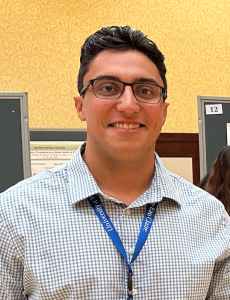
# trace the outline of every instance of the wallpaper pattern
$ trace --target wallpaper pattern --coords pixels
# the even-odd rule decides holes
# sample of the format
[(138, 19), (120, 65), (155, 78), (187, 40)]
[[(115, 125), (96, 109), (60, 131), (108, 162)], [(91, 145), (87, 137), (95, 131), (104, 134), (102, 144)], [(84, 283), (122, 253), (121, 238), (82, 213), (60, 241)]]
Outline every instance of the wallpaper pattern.
[(31, 127), (85, 127), (85, 123), (80, 122), (74, 107), (73, 96), (77, 95), (76, 80), (79, 64), (79, 54), (81, 46), (87, 36), (103, 26), (114, 25), (129, 25), (135, 29), (140, 29), (155, 41), (166, 57), (167, 75), (169, 88), (168, 95), (168, 100), (170, 104), (167, 121), (164, 127), (164, 132), (198, 132), (197, 107), (197, 95), (229, 96), (230, 92), (230, 51), (230, 0), (222, 0), (120, 0), (0, 0), (0, 91), (17, 91), (28, 92), (29, 98), (29, 119)]

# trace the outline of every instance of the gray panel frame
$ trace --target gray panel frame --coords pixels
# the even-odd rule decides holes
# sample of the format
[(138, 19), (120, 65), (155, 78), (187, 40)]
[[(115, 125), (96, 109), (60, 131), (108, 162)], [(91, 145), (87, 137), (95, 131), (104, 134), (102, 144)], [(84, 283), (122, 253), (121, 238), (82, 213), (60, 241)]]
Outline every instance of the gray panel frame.
[(86, 141), (87, 137), (87, 128), (69, 128), (49, 127), (30, 127), (30, 141), (81, 141)]
[(200, 178), (202, 179), (207, 173), (207, 165), (206, 146), (206, 137), (205, 118), (206, 114), (205, 113), (205, 103), (222, 104), (226, 103), (230, 103), (230, 97), (209, 96), (199, 96), (201, 95), (197, 96), (198, 113), (198, 117), (199, 137), (199, 146), (200, 166)]
[(6, 99), (10, 101), (12, 99), (19, 99), (20, 103), (21, 123), (21, 129), (22, 145), (23, 165), (23, 171), (24, 179), (30, 177), (31, 177), (31, 171), (30, 150), (30, 144), (29, 125), (28, 104), (28, 93), (26, 92), (0, 92), (0, 102), (2, 98), (3, 99)]

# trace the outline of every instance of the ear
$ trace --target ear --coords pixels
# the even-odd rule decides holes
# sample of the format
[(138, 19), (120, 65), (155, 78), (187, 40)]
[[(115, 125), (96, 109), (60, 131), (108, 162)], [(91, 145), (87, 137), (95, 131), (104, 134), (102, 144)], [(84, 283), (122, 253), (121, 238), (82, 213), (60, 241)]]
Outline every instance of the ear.
[(86, 121), (86, 120), (83, 108), (83, 97), (81, 96), (75, 96), (77, 97), (73, 97), (73, 98), (75, 102), (75, 106), (79, 117), (81, 121)]
[(165, 123), (167, 115), (167, 111), (168, 107), (170, 104), (166, 102), (164, 102), (163, 105), (164, 105), (163, 110), (163, 116), (162, 121), (163, 119), (162, 127)]

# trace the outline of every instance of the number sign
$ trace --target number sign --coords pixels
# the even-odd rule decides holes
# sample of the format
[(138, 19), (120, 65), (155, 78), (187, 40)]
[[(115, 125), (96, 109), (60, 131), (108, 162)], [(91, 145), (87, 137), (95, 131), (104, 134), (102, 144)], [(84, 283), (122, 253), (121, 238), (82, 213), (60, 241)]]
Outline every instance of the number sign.
[(210, 105), (205, 105), (206, 113), (206, 115), (223, 114), (223, 111), (222, 104), (214, 104)]

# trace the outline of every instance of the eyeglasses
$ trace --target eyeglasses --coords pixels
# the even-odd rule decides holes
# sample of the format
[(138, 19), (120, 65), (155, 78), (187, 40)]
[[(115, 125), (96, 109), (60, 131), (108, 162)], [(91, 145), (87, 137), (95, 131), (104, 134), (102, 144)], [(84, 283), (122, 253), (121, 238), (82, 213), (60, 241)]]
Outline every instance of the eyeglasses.
[(97, 98), (109, 100), (118, 100), (123, 94), (126, 86), (131, 86), (133, 93), (135, 97), (138, 101), (146, 103), (155, 104), (159, 103), (162, 97), (164, 97), (165, 92), (165, 88), (162, 87), (154, 83), (145, 82), (127, 83), (118, 80), (104, 79), (93, 79), (88, 81), (83, 87), (80, 93), (80, 96), (84, 94), (90, 85), (92, 85), (94, 94)]

